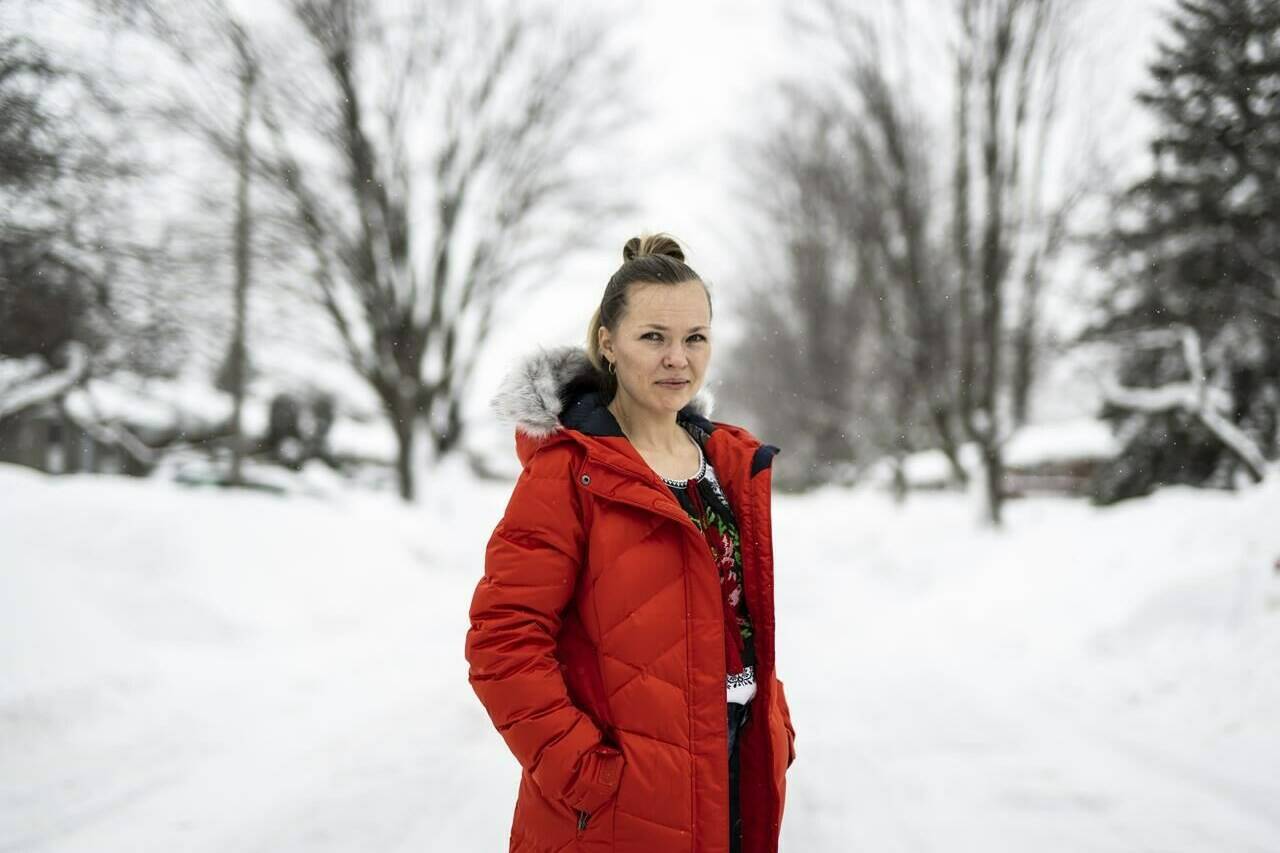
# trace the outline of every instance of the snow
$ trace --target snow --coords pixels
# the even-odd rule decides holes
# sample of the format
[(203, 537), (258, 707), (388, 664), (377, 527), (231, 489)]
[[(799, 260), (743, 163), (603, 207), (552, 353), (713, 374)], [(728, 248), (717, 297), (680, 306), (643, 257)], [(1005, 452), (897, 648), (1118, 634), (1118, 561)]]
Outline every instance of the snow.
[(393, 464), (398, 454), (396, 436), (384, 416), (376, 415), (359, 419), (351, 418), (336, 418), (328, 436), (328, 445), (336, 454), (367, 460)]
[(19, 384), (32, 380), (48, 370), (48, 364), (43, 358), (36, 356), (27, 356), (22, 358), (0, 357), (0, 390), (6, 390)]
[[(941, 450), (933, 449), (908, 455), (902, 460), (903, 474), (908, 485), (914, 488), (940, 488), (950, 483), (953, 477), (949, 461)], [(959, 448), (959, 456), (962, 464), (969, 470), (976, 470), (979, 463), (975, 445), (967, 444)], [(892, 481), (891, 460), (886, 459), (874, 466), (873, 478), (883, 486), (888, 486)]]
[(1085, 460), (1108, 459), (1116, 455), (1121, 448), (1110, 426), (1105, 422), (1092, 419), (1072, 419), (1052, 423), (1030, 424), (1014, 433), (1004, 447), (1005, 464), (1012, 467), (1029, 467), (1051, 463), (1064, 463)]
[[(118, 421), (159, 434), (171, 431), (208, 432), (228, 418), (232, 410), (231, 395), (217, 391), (207, 381), (191, 378), (178, 380), (133, 375), (121, 372), (109, 378), (93, 378), (67, 395), (66, 404), (73, 413), (86, 418), (108, 421)], [(265, 427), (266, 417), (263, 406), (251, 404), (245, 410), (246, 427), (256, 431)]]
[[(511, 484), (474, 481), (460, 462), (422, 480), (427, 495), (415, 506), (337, 484), (287, 496), (185, 488), (167, 480), (81, 475), (54, 477), (0, 464), (0, 851), (492, 851), (505, 849), (519, 770), (467, 683), (463, 649), (468, 607), (488, 535), (504, 507)], [(874, 490), (829, 489), (775, 499), (779, 663), (798, 735), (782, 835), (783, 851), (1273, 851), (1280, 848), (1280, 672), (1279, 471), (1266, 484), (1234, 494), (1174, 488), (1106, 510), (1066, 499), (1032, 498), (1010, 503), (1005, 533), (986, 530), (965, 495), (915, 495), (901, 508)]]

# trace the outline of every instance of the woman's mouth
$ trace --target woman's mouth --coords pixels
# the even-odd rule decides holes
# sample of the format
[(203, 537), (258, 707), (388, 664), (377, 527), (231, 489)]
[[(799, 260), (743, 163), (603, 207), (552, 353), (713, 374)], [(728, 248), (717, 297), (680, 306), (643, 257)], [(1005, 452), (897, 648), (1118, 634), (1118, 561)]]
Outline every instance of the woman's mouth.
[(688, 380), (670, 380), (666, 381), (661, 381), (656, 384), (670, 388), (678, 388), (683, 387), (688, 384)]

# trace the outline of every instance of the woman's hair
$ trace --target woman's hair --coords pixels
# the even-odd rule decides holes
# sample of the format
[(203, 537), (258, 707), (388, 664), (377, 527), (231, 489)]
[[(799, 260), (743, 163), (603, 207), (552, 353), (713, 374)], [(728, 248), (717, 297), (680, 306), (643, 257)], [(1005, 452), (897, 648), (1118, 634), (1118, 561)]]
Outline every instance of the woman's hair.
[(658, 283), (674, 285), (692, 281), (702, 284), (711, 312), (711, 296), (706, 284), (694, 270), (686, 264), (683, 250), (672, 236), (664, 232), (655, 234), (629, 238), (623, 247), (624, 261), (606, 285), (600, 304), (594, 312), (588, 325), (587, 350), (589, 359), (599, 374), (604, 400), (609, 401), (617, 392), (617, 377), (609, 371), (608, 366), (599, 349), (599, 330), (602, 326), (615, 333), (627, 309), (630, 285)]

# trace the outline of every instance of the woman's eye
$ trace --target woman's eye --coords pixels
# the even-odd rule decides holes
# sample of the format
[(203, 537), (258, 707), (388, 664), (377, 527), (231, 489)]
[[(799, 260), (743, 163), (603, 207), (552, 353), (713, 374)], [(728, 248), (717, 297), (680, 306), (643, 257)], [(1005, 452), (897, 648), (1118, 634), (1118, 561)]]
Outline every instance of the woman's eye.
[[(650, 332), (642, 334), (642, 339), (648, 339), (661, 340), (661, 334), (656, 332)], [(690, 340), (698, 339), (698, 340), (703, 341), (707, 340), (705, 335), (700, 333), (696, 333), (690, 336)]]

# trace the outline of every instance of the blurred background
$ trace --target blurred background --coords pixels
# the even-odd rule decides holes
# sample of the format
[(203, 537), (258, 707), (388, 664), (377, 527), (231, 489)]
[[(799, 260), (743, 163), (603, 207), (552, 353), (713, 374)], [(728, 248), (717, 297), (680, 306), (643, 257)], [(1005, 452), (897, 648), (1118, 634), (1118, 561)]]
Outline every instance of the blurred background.
[(519, 471), (511, 431), (487, 407), (504, 373), (536, 348), (578, 343), (629, 236), (667, 230), (679, 239), (715, 300), (714, 414), (783, 449), (774, 464), (778, 660), (797, 733), (781, 847), (792, 851), (1280, 851), (1280, 126), (1280, 6), (1272, 0), (920, 0), (502, 2), (492, 0), (0, 0), (0, 851), (492, 851), (505, 849), (520, 771), (467, 683), (463, 644), (484, 547)]

